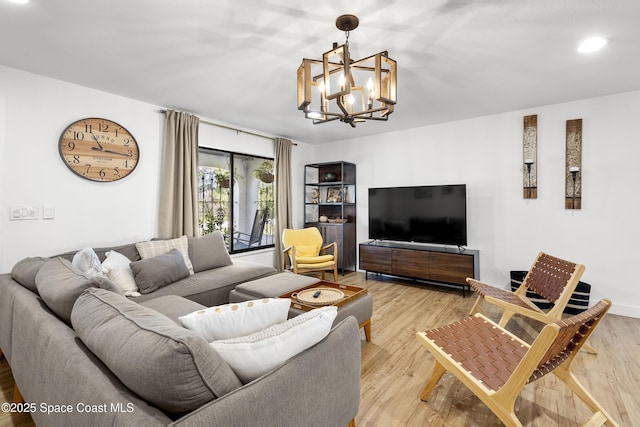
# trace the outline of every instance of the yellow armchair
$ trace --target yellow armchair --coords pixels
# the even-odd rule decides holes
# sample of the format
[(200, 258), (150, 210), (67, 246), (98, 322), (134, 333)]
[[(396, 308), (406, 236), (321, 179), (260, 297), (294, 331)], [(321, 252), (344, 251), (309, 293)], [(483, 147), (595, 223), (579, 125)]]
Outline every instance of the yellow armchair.
[[(325, 270), (333, 270), (333, 280), (337, 283), (337, 268), (338, 250), (336, 242), (324, 245), (322, 237), (319, 231), (315, 226), (303, 229), (283, 229), (282, 240), (285, 248), (283, 251), (283, 268), (287, 269), (287, 257), (289, 260), (293, 271), (295, 274), (316, 271), (321, 271), (321, 279), (325, 280)], [(332, 248), (332, 252), (327, 251)]]

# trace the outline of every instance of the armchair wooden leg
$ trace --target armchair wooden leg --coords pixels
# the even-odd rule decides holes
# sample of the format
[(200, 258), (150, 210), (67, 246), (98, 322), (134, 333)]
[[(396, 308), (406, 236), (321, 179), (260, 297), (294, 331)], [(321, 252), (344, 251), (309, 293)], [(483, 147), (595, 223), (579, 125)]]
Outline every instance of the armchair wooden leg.
[(484, 314), (483, 311), (480, 306), (483, 300), (484, 299), (482, 295), (479, 295), (476, 300), (470, 311), (469, 315), (472, 315), (478, 312)]
[(17, 384), (14, 380), (13, 402), (16, 403), (24, 403), (24, 399), (19, 389), (18, 388)]
[(426, 401), (431, 392), (435, 387), (441, 378), (446, 372), (444, 366), (437, 361), (435, 361), (435, 365), (431, 376), (422, 392), (420, 397), (422, 401)]
[(323, 280), (324, 282), (325, 278), (325, 272), (323, 269), (321, 272), (321, 280)]
[(597, 355), (598, 353), (596, 349), (587, 342), (585, 342), (582, 347), (581, 350), (587, 352), (587, 353)]
[(2, 360), (4, 356), (1, 349), (0, 350), (0, 360)]
[(369, 342), (371, 342), (371, 323), (370, 319), (368, 319), (359, 326), (364, 329), (366, 341)]
[(355, 419), (352, 419), (349, 423), (349, 427), (356, 427)]

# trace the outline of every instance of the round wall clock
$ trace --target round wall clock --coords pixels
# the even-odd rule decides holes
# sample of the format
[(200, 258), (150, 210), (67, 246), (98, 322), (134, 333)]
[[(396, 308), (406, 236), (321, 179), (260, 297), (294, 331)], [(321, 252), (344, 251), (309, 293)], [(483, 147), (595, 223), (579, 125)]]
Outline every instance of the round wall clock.
[(59, 141), (59, 152), (64, 162), (70, 170), (81, 177), (98, 182), (109, 182), (121, 179), (129, 175), (137, 166), (139, 159), (139, 150), (136, 140), (126, 128), (111, 120), (100, 118), (86, 118), (71, 123), (63, 132)]

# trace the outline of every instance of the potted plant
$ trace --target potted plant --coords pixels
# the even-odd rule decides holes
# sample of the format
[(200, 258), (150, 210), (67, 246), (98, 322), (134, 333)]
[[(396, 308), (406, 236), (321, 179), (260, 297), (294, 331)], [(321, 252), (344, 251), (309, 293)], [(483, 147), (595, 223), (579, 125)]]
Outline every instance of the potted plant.
[(214, 171), (214, 176), (215, 180), (218, 185), (219, 186), (223, 188), (229, 188), (230, 184), (230, 176), (229, 171), (224, 169), (218, 168), (217, 167)]
[(254, 176), (261, 181), (265, 183), (272, 183), (274, 180), (273, 168), (273, 164), (269, 161), (263, 161), (254, 171)]

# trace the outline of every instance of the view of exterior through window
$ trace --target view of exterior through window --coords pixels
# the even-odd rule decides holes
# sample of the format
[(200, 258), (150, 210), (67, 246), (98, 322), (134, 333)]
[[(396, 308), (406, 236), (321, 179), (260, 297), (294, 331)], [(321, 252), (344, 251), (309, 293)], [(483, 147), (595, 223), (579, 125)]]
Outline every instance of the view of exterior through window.
[(202, 148), (199, 152), (199, 165), (198, 218), (202, 236), (216, 230), (222, 232), (230, 252), (244, 251), (273, 246), (274, 242), (274, 184), (273, 159)]

